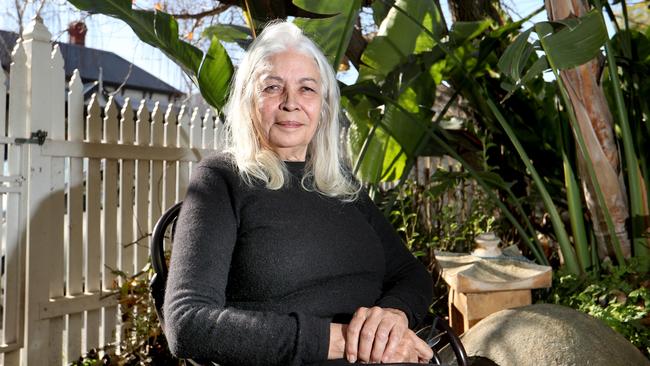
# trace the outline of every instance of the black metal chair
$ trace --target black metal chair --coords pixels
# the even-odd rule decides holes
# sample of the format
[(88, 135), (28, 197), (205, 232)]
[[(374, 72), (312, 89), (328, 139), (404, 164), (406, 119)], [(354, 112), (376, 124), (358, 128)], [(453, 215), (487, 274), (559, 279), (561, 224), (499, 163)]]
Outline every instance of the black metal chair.
[[(168, 268), (165, 253), (165, 241), (171, 242), (175, 233), (176, 223), (181, 208), (182, 202), (178, 202), (167, 210), (159, 219), (156, 224), (153, 231), (150, 251), (151, 263), (154, 270), (154, 274), (150, 282), (150, 288), (156, 311), (162, 325), (164, 325), (164, 316), (162, 310), (164, 301), (165, 289), (168, 272)], [(440, 356), (440, 351), (448, 345), (451, 349), (456, 357), (456, 361), (459, 366), (469, 366), (469, 359), (463, 346), (459, 338), (444, 320), (435, 316), (431, 325), (425, 327), (419, 330), (416, 334), (426, 341), (433, 351), (434, 355), (432, 362), (437, 365), (442, 365), (442, 360)]]
[(170, 243), (172, 241), (175, 231), (176, 223), (182, 204), (182, 200), (166, 210), (156, 223), (153, 230), (152, 239), (150, 250), (150, 259), (154, 273), (150, 281), (150, 286), (151, 294), (160, 323), (164, 326), (164, 316), (162, 311), (164, 300), (165, 290), (168, 272), (168, 268), (165, 253), (165, 238), (167, 237)]

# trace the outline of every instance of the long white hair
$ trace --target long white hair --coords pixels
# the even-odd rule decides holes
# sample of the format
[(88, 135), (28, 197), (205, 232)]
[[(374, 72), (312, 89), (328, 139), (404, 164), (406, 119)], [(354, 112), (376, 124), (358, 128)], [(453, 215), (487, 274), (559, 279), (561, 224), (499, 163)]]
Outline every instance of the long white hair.
[(289, 178), (286, 165), (275, 152), (263, 146), (255, 126), (259, 78), (264, 71), (269, 58), (275, 54), (288, 50), (293, 50), (313, 57), (320, 72), (322, 89), (320, 94), (322, 98), (320, 120), (314, 136), (308, 147), (305, 170), (301, 185), (306, 189), (316, 191), (326, 196), (337, 197), (344, 201), (355, 201), (360, 190), (360, 185), (345, 167), (344, 150), (341, 146), (339, 121), (340, 93), (333, 69), (320, 49), (295, 25), (289, 22), (275, 22), (268, 25), (252, 43), (244, 56), (234, 76), (229, 98), (224, 110), (226, 118), (226, 138), (227, 150), (232, 156), (241, 176), (246, 183), (251, 184), (257, 180), (263, 182), (268, 189), (276, 190), (281, 188)]

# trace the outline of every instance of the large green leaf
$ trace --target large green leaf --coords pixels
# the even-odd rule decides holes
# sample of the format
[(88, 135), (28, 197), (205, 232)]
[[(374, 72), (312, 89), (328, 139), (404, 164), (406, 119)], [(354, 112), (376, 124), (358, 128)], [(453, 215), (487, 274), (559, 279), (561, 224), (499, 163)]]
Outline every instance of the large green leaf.
[(367, 66), (361, 66), (360, 75), (361, 80), (370, 78), (379, 81), (406, 59), (408, 55), (417, 54), (431, 50), (438, 40), (443, 29), (442, 24), (442, 19), (433, 0), (397, 0), (384, 19), (380, 26), (377, 34), (368, 45), (361, 58), (362, 62)]
[(607, 29), (603, 19), (598, 11), (592, 11), (586, 15), (570, 22), (561, 23), (565, 26), (559, 31), (549, 33), (550, 28), (544, 23), (537, 23), (536, 28), (547, 57), (552, 65), (559, 70), (571, 68), (585, 63), (601, 53), (601, 48), (608, 39)]
[[(358, 147), (352, 152), (360, 162), (361, 176), (365, 179), (370, 178), (373, 183), (376, 179), (389, 180), (395, 180), (400, 176), (406, 167), (407, 159), (412, 159), (415, 155), (419, 143), (426, 130), (426, 126), (431, 123), (432, 115), (431, 109), (435, 93), (435, 83), (432, 77), (420, 62), (412, 62), (397, 69), (388, 75), (386, 82), (382, 84), (383, 89), (369, 81), (363, 82), (351, 87), (347, 87), (342, 90), (343, 100), (350, 100), (346, 105), (346, 109), (352, 105), (360, 105), (362, 101), (371, 98), (375, 101), (375, 107), (378, 112), (370, 115), (371, 120), (366, 120), (364, 115), (352, 111), (348, 113), (353, 125), (364, 124), (368, 127), (357, 126), (355, 132), (360, 136), (371, 141), (356, 141)], [(368, 148), (375, 144), (381, 145), (385, 148), (371, 153), (385, 153), (383, 157), (369, 156)], [(367, 145), (366, 149), (360, 149), (362, 145)], [(363, 173), (371, 170), (373, 174)], [(382, 161), (381, 167), (376, 161)], [(381, 168), (381, 174), (375, 174)], [(360, 102), (358, 96), (363, 96)]]
[[(448, 152), (431, 140), (426, 129), (433, 127), (441, 133), (443, 139), (456, 150), (470, 157), (477, 151), (477, 139), (470, 134), (462, 131), (446, 132), (443, 128), (432, 124), (433, 115), (432, 111), (436, 88), (434, 74), (420, 63), (408, 63), (391, 73), (381, 88), (369, 81), (346, 87), (342, 91), (344, 106), (352, 123), (354, 136), (349, 137), (353, 155), (359, 163), (360, 178), (374, 182), (379, 178), (383, 181), (396, 180), (405, 171), (409, 170), (414, 158), (421, 155), (432, 156), (440, 156)], [(386, 154), (381, 157), (374, 154)], [(434, 65), (428, 68), (438, 67)]]
[(368, 98), (364, 96), (359, 96), (353, 99), (342, 98), (342, 103), (348, 117), (352, 122), (348, 136), (350, 149), (353, 156), (361, 160), (356, 163), (357, 171), (357, 176), (365, 182), (376, 183), (384, 179), (390, 178), (400, 173), (404, 166), (405, 157), (396, 141), (383, 129), (378, 127), (382, 118), (380, 109)]
[(361, 4), (361, 0), (330, 0), (326, 1), (308, 0), (292, 0), (295, 5), (307, 11), (319, 14), (328, 14), (332, 16), (321, 19), (296, 18), (294, 22), (297, 25), (312, 39), (321, 47), (330, 62), (336, 69), (343, 57), (348, 46)]
[(208, 27), (204, 29), (202, 35), (205, 37), (211, 38), (216, 35), (221, 41), (228, 42), (235, 42), (250, 39), (252, 35), (250, 28), (238, 25), (232, 24), (216, 24)]
[(382, 126), (401, 146), (403, 150), (409, 158), (414, 158), (417, 153), (418, 146), (433, 118), (432, 110), (436, 92), (436, 84), (429, 70), (423, 65), (418, 62), (412, 62), (399, 67), (387, 77), (387, 82), (383, 84), (383, 94), (396, 102), (385, 104), (385, 111), (382, 121)]
[(160, 11), (148, 11), (133, 9), (131, 0), (105, 0), (101, 1), (87, 0), (69, 0), (69, 2), (81, 10), (93, 13), (98, 13), (117, 18), (127, 23), (142, 41), (159, 49), (180, 66), (197, 84), (206, 101), (211, 105), (217, 108), (221, 108), (225, 102), (231, 77), (233, 73), (233, 66), (223, 47), (217, 38), (213, 36), (211, 45), (207, 53), (203, 53), (200, 49), (180, 39), (176, 20), (168, 14)]
[[(231, 77), (233, 72), (230, 59), (226, 51), (217, 38), (213, 36), (209, 50), (205, 55), (203, 61), (200, 66), (197, 74), (198, 86), (202, 95), (206, 101), (212, 101), (219, 104), (210, 104), (218, 108), (223, 105), (230, 82)], [(231, 67), (226, 69), (229, 72), (224, 72), (224, 64)]]
[(533, 51), (533, 46), (528, 41), (532, 28), (519, 34), (513, 43), (508, 46), (499, 60), (498, 64), (499, 70), (514, 81), (518, 81), (521, 77), (524, 67)]

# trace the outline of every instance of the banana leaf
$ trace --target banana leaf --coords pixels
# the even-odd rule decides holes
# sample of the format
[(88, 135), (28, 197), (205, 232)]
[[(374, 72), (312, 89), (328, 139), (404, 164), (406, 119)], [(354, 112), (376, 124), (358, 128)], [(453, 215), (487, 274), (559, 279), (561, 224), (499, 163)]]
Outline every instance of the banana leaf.
[(319, 45), (332, 64), (336, 70), (344, 55), (349, 43), (355, 23), (357, 19), (361, 4), (361, 0), (330, 0), (326, 1), (304, 0), (293, 0), (294, 4), (307, 11), (323, 15), (330, 15), (330, 17), (319, 19), (296, 18), (293, 22), (297, 25), (312, 39)]
[(376, 35), (368, 45), (361, 58), (364, 65), (360, 70), (360, 80), (372, 79), (379, 82), (398, 65), (404, 61), (407, 56), (431, 50), (437, 42), (444, 29), (441, 16), (433, 0), (397, 0), (383, 20)]
[(205, 100), (215, 108), (221, 109), (225, 102), (231, 77), (233, 73), (233, 67), (230, 59), (217, 37), (213, 36), (209, 50), (205, 53), (196, 47), (180, 39), (178, 31), (178, 24), (173, 17), (163, 11), (147, 11), (132, 8), (132, 0), (104, 0), (100, 1), (88, 0), (69, 0), (69, 2), (81, 10), (91, 13), (99, 13), (119, 19), (127, 23), (138, 37), (144, 42), (159, 49), (180, 66), (193, 80), (200, 90)]

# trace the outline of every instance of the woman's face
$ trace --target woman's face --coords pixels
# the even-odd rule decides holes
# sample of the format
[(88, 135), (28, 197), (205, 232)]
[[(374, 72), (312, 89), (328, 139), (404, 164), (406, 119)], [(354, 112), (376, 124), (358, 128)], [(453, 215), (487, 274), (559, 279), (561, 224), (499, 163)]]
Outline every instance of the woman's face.
[(305, 161), (307, 148), (313, 137), (319, 123), (321, 111), (321, 80), (319, 71), (315, 61), (312, 57), (292, 50), (287, 50), (271, 56), (269, 60), (270, 68), (260, 77), (260, 96), (257, 101), (258, 117), (258, 130), (264, 142), (284, 160), (289, 161)]

